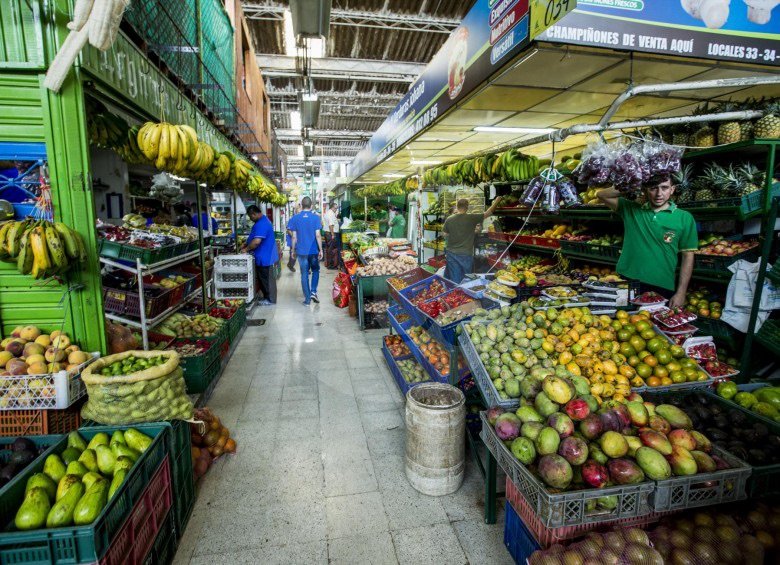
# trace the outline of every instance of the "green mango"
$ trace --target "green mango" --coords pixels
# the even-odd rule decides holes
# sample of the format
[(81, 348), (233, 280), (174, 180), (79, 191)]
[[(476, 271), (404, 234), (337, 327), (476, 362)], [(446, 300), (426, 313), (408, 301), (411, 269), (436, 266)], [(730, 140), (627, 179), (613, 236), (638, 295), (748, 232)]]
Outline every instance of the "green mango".
[(112, 435), (110, 441), (110, 445), (112, 446), (116, 443), (122, 444), (126, 445), (126, 441), (124, 435), (124, 433), (120, 430), (116, 430)]
[(76, 481), (55, 504), (49, 512), (46, 521), (46, 528), (52, 528), (63, 527), (71, 525), (73, 521), (74, 512), (77, 504), (82, 497), (85, 491), (83, 483)]
[(153, 439), (133, 428), (129, 428), (124, 433), (125, 438), (127, 445), (138, 452), (142, 453), (151, 446)]
[(68, 447), (62, 452), (61, 457), (65, 465), (69, 465), (72, 461), (77, 461), (82, 452), (83, 451), (73, 447)]
[(58, 454), (51, 454), (46, 459), (44, 465), (43, 472), (51, 478), (56, 483), (58, 483), (66, 473), (66, 466)]
[(91, 524), (95, 520), (106, 505), (109, 486), (109, 481), (102, 479), (93, 483), (86, 491), (76, 504), (73, 514), (73, 522), (76, 526)]
[(58, 501), (63, 497), (73, 484), (80, 483), (82, 482), (80, 475), (70, 474), (66, 474), (60, 481), (58, 485), (55, 500)]
[(89, 448), (83, 451), (78, 460), (80, 462), (86, 467), (88, 471), (97, 472), (99, 469), (97, 463), (97, 458), (96, 453), (93, 449)]
[(131, 470), (135, 463), (130, 457), (124, 456), (118, 456), (116, 462), (114, 469), (114, 474), (121, 470), (125, 470), (129, 472)]
[(49, 476), (44, 473), (34, 473), (28, 480), (26, 484), (25, 493), (26, 495), (32, 488), (41, 488), (46, 492), (50, 500), (54, 500), (56, 495), (57, 485)]
[(66, 475), (74, 475), (82, 477), (89, 471), (86, 467), (82, 462), (77, 460), (69, 463), (66, 470)]
[(87, 489), (91, 488), (95, 483), (101, 480), (105, 480), (104, 477), (96, 472), (89, 472), (82, 477), (82, 481), (85, 485)]
[(108, 500), (112, 499), (115, 493), (123, 483), (127, 475), (128, 471), (124, 469), (119, 469), (121, 470), (116, 471), (111, 482), (110, 487), (108, 491)]
[(103, 445), (98, 445), (96, 450), (98, 467), (101, 473), (105, 476), (109, 476), (113, 475), (116, 462), (116, 456), (110, 447)]
[(119, 444), (115, 443), (110, 446), (116, 458), (123, 455), (130, 458), (134, 461), (137, 461), (140, 456), (139, 452), (129, 447), (125, 444)]
[(38, 487), (33, 487), (26, 493), (23, 501), (16, 514), (14, 522), (17, 529), (22, 531), (38, 529), (44, 525), (51, 507), (49, 496), (45, 488)]
[(99, 432), (92, 438), (86, 448), (87, 449), (96, 450), (97, 445), (102, 445), (109, 446), (109, 437), (107, 433), (103, 432)]
[(73, 431), (68, 434), (67, 446), (72, 447), (77, 449), (81, 452), (88, 448), (86, 442), (77, 431)]

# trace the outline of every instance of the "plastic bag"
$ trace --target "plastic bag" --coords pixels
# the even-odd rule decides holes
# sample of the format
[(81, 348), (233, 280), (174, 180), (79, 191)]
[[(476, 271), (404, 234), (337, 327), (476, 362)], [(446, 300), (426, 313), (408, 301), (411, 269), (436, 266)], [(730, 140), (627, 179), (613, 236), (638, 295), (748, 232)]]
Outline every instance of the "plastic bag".
[[(755, 285), (755, 273), (758, 265), (742, 260), (738, 260), (727, 268), (733, 273), (729, 283), (723, 312), (721, 320), (743, 333), (747, 332), (749, 323)], [(770, 314), (771, 310), (763, 308), (764, 301), (762, 298), (762, 307), (759, 308), (756, 323), (755, 331), (759, 330)]]
[(352, 293), (352, 286), (350, 278), (346, 273), (338, 273), (334, 280), (332, 290), (332, 298), (335, 306), (341, 308), (345, 308), (349, 306), (349, 300)]
[[(179, 364), (179, 356), (177, 351), (129, 351), (101, 358), (85, 369), (81, 376), (87, 388), (88, 400), (81, 412), (82, 418), (92, 420), (103, 425), (120, 425), (178, 419), (191, 419), (194, 411), (193, 406), (187, 395), (183, 372)], [(167, 358), (162, 364), (126, 376), (103, 376), (99, 374), (101, 369), (129, 357), (150, 358), (160, 356)]]

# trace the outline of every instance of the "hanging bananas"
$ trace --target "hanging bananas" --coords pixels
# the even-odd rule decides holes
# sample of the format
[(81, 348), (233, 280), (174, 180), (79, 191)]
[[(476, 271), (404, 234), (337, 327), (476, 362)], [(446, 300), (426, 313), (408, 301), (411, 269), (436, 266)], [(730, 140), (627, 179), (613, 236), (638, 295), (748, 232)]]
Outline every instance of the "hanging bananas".
[(19, 272), (37, 279), (63, 273), (73, 266), (88, 261), (86, 247), (80, 235), (61, 222), (54, 222), (26, 220), (22, 221), (10, 221), (0, 225), (0, 259), (15, 263)]

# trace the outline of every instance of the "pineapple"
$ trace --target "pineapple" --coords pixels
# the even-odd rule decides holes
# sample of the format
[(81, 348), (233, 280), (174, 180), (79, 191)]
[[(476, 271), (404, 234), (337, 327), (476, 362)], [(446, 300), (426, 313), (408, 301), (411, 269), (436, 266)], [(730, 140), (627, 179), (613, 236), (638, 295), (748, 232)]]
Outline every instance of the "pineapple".
[(742, 182), (741, 189), (739, 194), (742, 196), (761, 190), (764, 184), (765, 174), (757, 167), (751, 163), (744, 163), (738, 167), (735, 172)]
[(721, 188), (728, 184), (727, 177), (727, 172), (719, 164), (712, 164), (707, 166), (704, 170), (701, 178), (697, 180), (697, 189), (695, 195), (696, 201), (703, 201), (714, 200), (719, 196)]
[(740, 141), (748, 141), (753, 139), (754, 133), (754, 126), (753, 122), (749, 121), (740, 122)]
[(675, 192), (677, 195), (678, 202), (689, 202), (692, 200), (694, 191), (693, 184), (693, 165), (689, 163), (681, 167), (681, 168), (678, 172), (674, 174), (672, 179), (676, 188)]
[(695, 147), (702, 148), (713, 147), (716, 142), (716, 137), (715, 130), (707, 124), (705, 124), (692, 135), (692, 145)]
[(754, 137), (757, 139), (775, 139), (780, 138), (780, 101), (775, 100), (767, 104), (764, 109), (766, 114), (756, 121), (754, 127)]
[[(730, 121), (719, 124), (717, 134), (718, 144), (722, 145), (735, 143), (740, 141), (741, 133), (740, 123), (737, 121)], [(722, 104), (719, 110), (723, 112), (732, 112), (737, 109), (737, 105), (729, 101)]]

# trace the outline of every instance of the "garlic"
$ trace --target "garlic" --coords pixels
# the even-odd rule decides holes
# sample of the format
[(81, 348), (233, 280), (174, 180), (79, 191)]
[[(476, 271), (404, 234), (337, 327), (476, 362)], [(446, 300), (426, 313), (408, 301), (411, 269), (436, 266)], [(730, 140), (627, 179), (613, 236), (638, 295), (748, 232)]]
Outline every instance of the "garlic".
[[(729, 10), (730, 0), (681, 0), (681, 4), (685, 11), (694, 18), (702, 20), (707, 27), (713, 29), (719, 29), (725, 24), (729, 16)], [(766, 0), (744, 0), (746, 3), (754, 1), (761, 2)], [(768, 0), (776, 2), (778, 0)]]
[(748, 20), (761, 25), (766, 24), (770, 21), (772, 11), (780, 2), (780, 0), (743, 0), (748, 8)]

